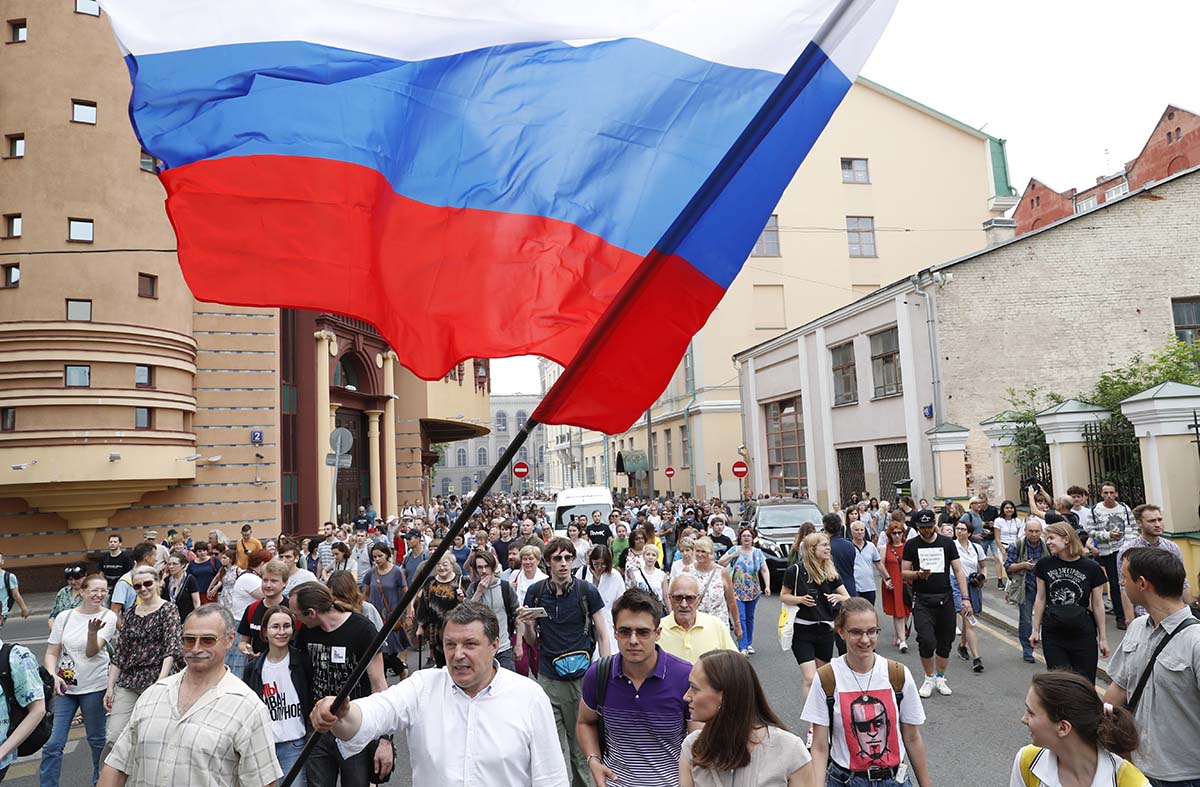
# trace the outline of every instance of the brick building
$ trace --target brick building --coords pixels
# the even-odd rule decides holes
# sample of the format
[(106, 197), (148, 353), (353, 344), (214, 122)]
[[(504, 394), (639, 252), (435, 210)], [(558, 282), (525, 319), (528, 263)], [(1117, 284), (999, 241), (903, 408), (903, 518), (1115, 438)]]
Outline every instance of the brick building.
[(1168, 105), (1137, 157), (1127, 163), (1118, 172), (1097, 177), (1095, 184), (1086, 188), (1058, 192), (1035, 178), (1029, 181), (1013, 214), (1018, 235), (1043, 227), (1073, 214), (1085, 212), (1140, 188), (1151, 182), (1160, 180), (1200, 163), (1200, 116), (1175, 106)]
[[(996, 416), (1009, 408), (1006, 391), (1032, 386), (1069, 397), (1087, 393), (1099, 373), (1160, 347), (1173, 335), (1192, 343), (1200, 333), (1200, 263), (1200, 166), (1194, 166), (1099, 205), (1086, 219), (1076, 214), (971, 255), (932, 266), (737, 355), (745, 443), (750, 454), (752, 490), (789, 492), (775, 483), (783, 477), (789, 451), (798, 456), (802, 474), (797, 487), (823, 505), (863, 490), (890, 497), (895, 480), (913, 478), (914, 495), (933, 499), (987, 489), (997, 497), (1017, 497), (1016, 474), (999, 449), (1005, 437)], [(1200, 517), (1192, 506), (1187, 522), (1173, 522), (1173, 532), (1200, 531)], [(1055, 478), (1056, 491), (1089, 478)]]

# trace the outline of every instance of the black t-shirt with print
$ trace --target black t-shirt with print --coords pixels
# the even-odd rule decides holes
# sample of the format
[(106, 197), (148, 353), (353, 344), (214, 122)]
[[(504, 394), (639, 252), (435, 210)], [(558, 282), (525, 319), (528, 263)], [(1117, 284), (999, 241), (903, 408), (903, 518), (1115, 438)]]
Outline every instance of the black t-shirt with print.
[[(317, 698), (336, 695), (349, 676), (358, 662), (368, 651), (377, 631), (374, 625), (365, 617), (357, 613), (350, 613), (348, 618), (337, 629), (327, 632), (318, 627), (302, 627), (297, 637), (297, 645), (306, 655), (309, 667), (311, 695)], [(368, 673), (364, 672), (362, 678), (349, 694), (351, 700), (368, 696), (372, 693)]]
[[(251, 603), (246, 609), (238, 626), (237, 631), (239, 635), (248, 637), (255, 656), (264, 652), (268, 649), (268, 644), (262, 632), (262, 623), (267, 610), (274, 606), (263, 599), (259, 599)], [(288, 606), (288, 596), (283, 596), (278, 606)]]
[(1049, 555), (1036, 562), (1034, 575), (1046, 584), (1046, 608), (1042, 628), (1048, 628), (1061, 635), (1071, 635), (1093, 631), (1094, 624), (1090, 612), (1090, 600), (1093, 589), (1107, 584), (1106, 576), (1098, 563), (1084, 556), (1070, 562), (1057, 556)]
[[(922, 557), (926, 557), (926, 566), (938, 566), (939, 570), (930, 569), (931, 573), (927, 579), (914, 579), (911, 583), (915, 594), (941, 595), (951, 592), (950, 573), (953, 569), (952, 561), (959, 559), (957, 547), (952, 539), (937, 533), (932, 542), (926, 542), (920, 535), (906, 542), (903, 553), (903, 560), (910, 562), (914, 571), (923, 569)], [(944, 554), (939, 558), (936, 554), (939, 550)]]
[(586, 534), (592, 544), (600, 546), (607, 546), (613, 535), (612, 531), (608, 524), (602, 522), (598, 523), (589, 523), (586, 530)]
[(782, 582), (783, 588), (792, 588), (792, 594), (799, 596), (811, 595), (817, 604), (812, 607), (798, 603), (796, 615), (798, 619), (810, 621), (833, 622), (835, 618), (835, 611), (826, 596), (835, 593), (842, 582), (838, 579), (815, 582), (811, 579), (802, 564), (798, 562), (788, 569)]

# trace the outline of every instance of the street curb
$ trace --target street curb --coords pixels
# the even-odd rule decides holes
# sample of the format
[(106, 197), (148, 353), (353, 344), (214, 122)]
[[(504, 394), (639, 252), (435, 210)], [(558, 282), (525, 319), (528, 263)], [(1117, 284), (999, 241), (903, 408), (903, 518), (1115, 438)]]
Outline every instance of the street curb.
[[(1004, 630), (1015, 637), (1018, 631), (1017, 624), (1011, 620), (1005, 617), (997, 615), (987, 610), (982, 610), (976, 614), (984, 620)], [(1107, 683), (1113, 682), (1104, 665), (1098, 665), (1097, 672), (1097, 676), (1102, 679)]]

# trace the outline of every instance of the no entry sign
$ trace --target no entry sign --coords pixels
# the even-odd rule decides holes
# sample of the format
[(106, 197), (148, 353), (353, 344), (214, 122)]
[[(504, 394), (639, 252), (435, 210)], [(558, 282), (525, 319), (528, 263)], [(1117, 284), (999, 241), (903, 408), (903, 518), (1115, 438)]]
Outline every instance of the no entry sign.
[(675, 475), (675, 468), (667, 466), (664, 471), (665, 476), (672, 479)]
[(748, 475), (749, 469), (748, 465), (743, 460), (737, 460), (731, 467), (731, 472), (738, 478), (743, 478)]
[(513, 465), (512, 470), (513, 475), (518, 478), (525, 478), (529, 472), (529, 467), (527, 463), (519, 461)]

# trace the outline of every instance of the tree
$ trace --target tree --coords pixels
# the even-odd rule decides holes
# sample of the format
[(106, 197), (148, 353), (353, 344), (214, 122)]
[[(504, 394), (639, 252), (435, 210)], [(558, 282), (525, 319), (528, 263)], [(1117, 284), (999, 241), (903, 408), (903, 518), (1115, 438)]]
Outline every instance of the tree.
[(1122, 420), (1120, 401), (1167, 381), (1200, 386), (1200, 349), (1184, 342), (1173, 336), (1163, 347), (1151, 352), (1148, 358), (1136, 353), (1125, 366), (1111, 369), (1100, 375), (1091, 391), (1086, 394), (1081, 394), (1079, 398), (1105, 408)]

